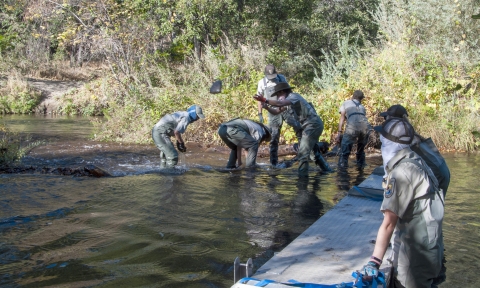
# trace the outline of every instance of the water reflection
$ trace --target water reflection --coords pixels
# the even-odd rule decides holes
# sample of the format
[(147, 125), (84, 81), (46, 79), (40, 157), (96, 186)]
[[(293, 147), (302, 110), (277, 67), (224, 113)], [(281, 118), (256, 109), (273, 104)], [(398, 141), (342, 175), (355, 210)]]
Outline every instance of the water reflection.
[(477, 272), (480, 267), (480, 214), (478, 213), (480, 206), (480, 202), (478, 185), (476, 180), (478, 176), (477, 171), (480, 164), (480, 156), (477, 154), (470, 155), (458, 153), (446, 155), (446, 159), (452, 174), (451, 181), (445, 201), (445, 215), (443, 225), (445, 251), (447, 274), (446, 282), (439, 287), (476, 287), (480, 280), (480, 277)]
[[(0, 284), (43, 287), (68, 283), (74, 286), (90, 285), (130, 287), (149, 285), (161, 287), (227, 287), (232, 284), (232, 261), (238, 256), (242, 259), (253, 258), (257, 268), (294, 239), (324, 213), (323, 189), (332, 185), (333, 175), (312, 174), (310, 179), (298, 181), (295, 168), (283, 171), (273, 171), (261, 168), (257, 171), (243, 171), (205, 170), (191, 168), (182, 175), (165, 175), (156, 173), (133, 176), (93, 179), (38, 175), (3, 175), (0, 179), (2, 190), (2, 205), (9, 208), (0, 212), (3, 223), (11, 223), (3, 226), (0, 238), (3, 264), (0, 273), (5, 276)], [(28, 222), (18, 220), (14, 215), (32, 219)], [(80, 271), (83, 277), (73, 276), (69, 271)]]

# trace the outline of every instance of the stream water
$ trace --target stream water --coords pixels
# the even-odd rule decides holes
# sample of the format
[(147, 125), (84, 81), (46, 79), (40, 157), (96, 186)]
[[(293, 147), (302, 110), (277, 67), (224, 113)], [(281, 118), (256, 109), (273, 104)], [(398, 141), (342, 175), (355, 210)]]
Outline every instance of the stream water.
[[(35, 148), (22, 160), (24, 165), (59, 167), (93, 164), (103, 168), (116, 177), (101, 178), (62, 176), (43, 174), (0, 174), (0, 287), (230, 287), (233, 283), (233, 260), (238, 256), (243, 262), (252, 257), (255, 268), (259, 268), (276, 252), (286, 246), (341, 199), (350, 187), (363, 181), (382, 160), (377, 156), (367, 157), (368, 167), (361, 172), (352, 167), (347, 174), (324, 174), (312, 167), (309, 179), (298, 180), (296, 167), (271, 170), (264, 158), (258, 159), (260, 167), (254, 171), (245, 170), (233, 171), (224, 169), (228, 155), (190, 145), (187, 153), (182, 154), (179, 170), (162, 170), (158, 168), (158, 151), (154, 145), (126, 145), (93, 142), (87, 139), (92, 130), (87, 118), (23, 116), (4, 116), (1, 120), (12, 130), (30, 134), (33, 141), (44, 140), (45, 144)], [(475, 287), (480, 280), (477, 270), (480, 266), (480, 234), (478, 185), (476, 171), (480, 164), (480, 157), (475, 154), (445, 154), (452, 173), (452, 181), (447, 195), (444, 228), (446, 253), (447, 281), (440, 287)], [(337, 159), (327, 158), (333, 165)]]

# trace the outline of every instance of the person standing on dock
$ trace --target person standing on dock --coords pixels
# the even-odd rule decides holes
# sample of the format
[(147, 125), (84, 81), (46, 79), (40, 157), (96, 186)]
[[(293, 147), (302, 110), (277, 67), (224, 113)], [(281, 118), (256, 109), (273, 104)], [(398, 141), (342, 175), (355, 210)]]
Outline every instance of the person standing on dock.
[(324, 159), (319, 149), (314, 149), (318, 144), (319, 138), (323, 131), (324, 126), (323, 122), (316, 112), (312, 105), (300, 95), (292, 92), (292, 87), (287, 83), (279, 83), (274, 88), (272, 95), (278, 97), (278, 100), (268, 99), (260, 95), (255, 95), (253, 98), (262, 103), (262, 107), (272, 114), (277, 115), (286, 111), (288, 105), (292, 109), (302, 127), (302, 136), (300, 141), (298, 154), (299, 168), (298, 167), (299, 176), (303, 177), (308, 176), (308, 164), (310, 152), (313, 150), (315, 154), (315, 162), (323, 171), (331, 171), (330, 167)]
[[(431, 169), (438, 182), (438, 187), (442, 190), (444, 198), (446, 198), (446, 194), (450, 183), (450, 171), (445, 160), (436, 147), (431, 138), (426, 138), (415, 132), (413, 141), (409, 147), (418, 154)], [(399, 104), (395, 104), (388, 108), (386, 111), (379, 114), (387, 120), (393, 118), (398, 118), (408, 120), (408, 114), (406, 108)], [(395, 230), (391, 240), (392, 252), (388, 259), (394, 265), (396, 265), (398, 258), (398, 249), (400, 245), (399, 240), (399, 231)], [(432, 282), (436, 285), (443, 283), (446, 279), (446, 274), (445, 259), (443, 256), (442, 263), (442, 267), (440, 273)], [(441, 240), (443, 244), (443, 238)]]
[(160, 151), (161, 164), (160, 165), (161, 168), (173, 168), (178, 162), (178, 154), (170, 138), (173, 136), (176, 138), (176, 145), (178, 150), (183, 153), (187, 151), (187, 149), (181, 135), (185, 132), (189, 124), (205, 117), (200, 106), (196, 105), (192, 105), (185, 111), (179, 111), (163, 116), (154, 126), (152, 130), (152, 137), (157, 147)]
[[(293, 128), (298, 139), (302, 136), (301, 128), (294, 116), (290, 111), (286, 110), (282, 113), (277, 115), (268, 112), (268, 125), (271, 130), (272, 138), (269, 144), (270, 148), (270, 163), (275, 167), (278, 163), (278, 149), (281, 129), (284, 121)], [(266, 65), (264, 73), (265, 77), (258, 81), (257, 90), (257, 94), (271, 100), (277, 100), (276, 96), (272, 94), (275, 86), (279, 83), (288, 83), (286, 77), (282, 74), (277, 73), (276, 67), (271, 64)], [(258, 114), (260, 123), (264, 123), (263, 113), (261, 102), (258, 102)]]
[[(366, 164), (364, 151), (368, 142), (370, 133), (373, 131), (371, 125), (370, 125), (366, 116), (366, 109), (361, 103), (365, 97), (363, 92), (360, 90), (356, 90), (353, 94), (352, 98), (343, 102), (339, 109), (340, 117), (336, 139), (336, 143), (340, 143), (340, 153), (338, 163), (339, 170), (348, 168), (348, 160), (354, 144), (357, 143), (356, 154), (356, 166), (363, 168)], [(343, 127), (345, 120), (346, 122), (345, 132), (343, 132)]]
[[(412, 142), (411, 146), (414, 151), (421, 156), (432, 170), (439, 183), (439, 188), (441, 188), (445, 198), (449, 186), (450, 180), (450, 171), (447, 164), (445, 160), (436, 147), (431, 138), (426, 138), (415, 132), (415, 136)], [(385, 121), (391, 118), (400, 118), (408, 120), (408, 114), (406, 108), (399, 104), (395, 104), (388, 108), (387, 111), (380, 113), (380, 116), (384, 117)], [(425, 148), (427, 151), (422, 152)]]
[(384, 191), (384, 198), (380, 209), (384, 214), (384, 219), (379, 229), (373, 254), (369, 262), (364, 267), (365, 276), (377, 276), (389, 243), (395, 228), (399, 233), (398, 262), (393, 264), (395, 270), (395, 287), (433, 287), (433, 280), (440, 272), (443, 254), (442, 227), (444, 212), (444, 198), (434, 174), (421, 157), (410, 149), (415, 133), (413, 126), (405, 119), (399, 118), (390, 118), (380, 126), (373, 128), (379, 132), (382, 145), (381, 149), (387, 175), (383, 183)]
[(223, 141), (231, 150), (228, 162), (227, 163), (227, 168), (239, 168), (242, 164), (242, 148), (248, 151), (248, 154), (246, 160), (246, 166), (247, 168), (255, 166), (259, 146), (262, 141), (270, 142), (271, 136), (271, 132), (269, 128), (263, 124), (251, 120), (236, 118), (221, 124), (217, 132)]

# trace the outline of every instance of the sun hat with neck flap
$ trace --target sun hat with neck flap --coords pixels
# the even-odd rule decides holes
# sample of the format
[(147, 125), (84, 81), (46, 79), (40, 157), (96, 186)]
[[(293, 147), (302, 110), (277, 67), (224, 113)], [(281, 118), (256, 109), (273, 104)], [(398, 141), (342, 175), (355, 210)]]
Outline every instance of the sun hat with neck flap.
[(374, 130), (380, 133), (384, 137), (389, 140), (401, 144), (411, 144), (414, 138), (415, 132), (413, 127), (406, 119), (400, 118), (391, 118), (387, 120), (381, 125), (374, 127)]

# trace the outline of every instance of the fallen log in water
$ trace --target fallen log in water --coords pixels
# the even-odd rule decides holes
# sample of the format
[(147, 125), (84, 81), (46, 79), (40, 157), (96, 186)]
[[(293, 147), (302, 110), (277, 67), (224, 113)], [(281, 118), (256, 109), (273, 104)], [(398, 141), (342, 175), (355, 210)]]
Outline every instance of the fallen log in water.
[(98, 177), (103, 177), (112, 176), (108, 172), (94, 165), (87, 165), (83, 167), (44, 167), (22, 166), (8, 166), (0, 167), (0, 174), (17, 174), (34, 173), (49, 174), (69, 176), (75, 176)]

